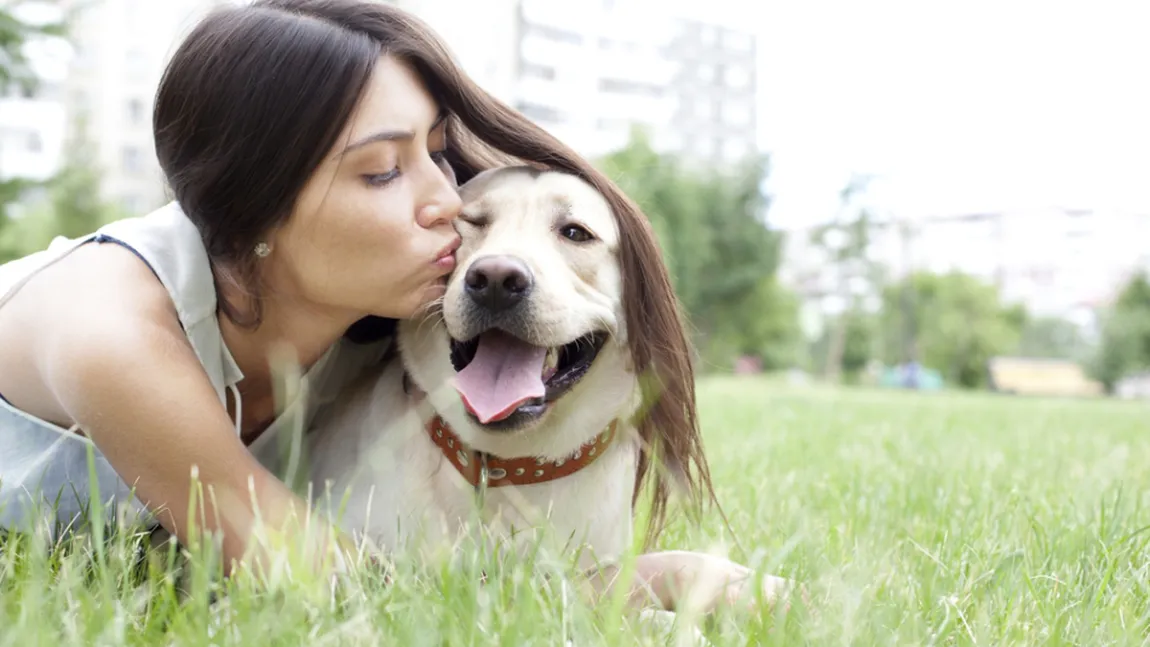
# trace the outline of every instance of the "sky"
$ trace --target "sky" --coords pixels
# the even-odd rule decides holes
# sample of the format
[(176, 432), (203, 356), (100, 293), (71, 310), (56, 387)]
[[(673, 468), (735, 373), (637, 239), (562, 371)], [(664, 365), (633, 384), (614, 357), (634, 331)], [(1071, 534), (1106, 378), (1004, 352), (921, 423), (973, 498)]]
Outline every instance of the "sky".
[(886, 0), (764, 2), (756, 7), (731, 0), (708, 0), (705, 11), (757, 28), (759, 55), (760, 146), (772, 155), (772, 220), (783, 226), (803, 226), (834, 215), (840, 189), (854, 172), (875, 175), (867, 201), (891, 216), (912, 218), (974, 211), (1055, 207), (1150, 210), (1150, 38), (1150, 3), (964, 0), (950, 3)]

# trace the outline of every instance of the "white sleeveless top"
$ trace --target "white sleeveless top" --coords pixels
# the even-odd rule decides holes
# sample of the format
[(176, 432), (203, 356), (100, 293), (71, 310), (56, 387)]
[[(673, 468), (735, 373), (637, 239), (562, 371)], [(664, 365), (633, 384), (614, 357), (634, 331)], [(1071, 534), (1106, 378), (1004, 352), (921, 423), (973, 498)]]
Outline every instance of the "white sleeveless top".
[[(68, 528), (87, 521), (92, 485), (96, 486), (106, 519), (155, 526), (155, 521), (90, 440), (16, 409), (0, 395), (0, 528), (25, 531), (44, 530), (52, 540)], [(216, 291), (207, 255), (197, 229), (174, 201), (146, 216), (118, 221), (100, 228), (96, 233), (76, 239), (56, 238), (47, 249), (0, 266), (0, 307), (35, 273), (85, 243), (114, 242), (130, 248), (148, 264), (170, 294), (185, 333), (219, 397), (223, 407), (228, 389), (236, 402), (237, 433), (242, 404), (235, 385), (244, 377), (224, 342), (218, 323)], [(299, 395), (248, 449), (262, 464), (282, 479), (284, 469), (292, 469), (298, 456), (299, 435), (320, 408), (365, 367), (381, 360), (392, 341), (388, 338), (367, 344), (356, 344), (342, 338), (303, 376)], [(131, 370), (132, 356), (124, 354), (124, 370)]]

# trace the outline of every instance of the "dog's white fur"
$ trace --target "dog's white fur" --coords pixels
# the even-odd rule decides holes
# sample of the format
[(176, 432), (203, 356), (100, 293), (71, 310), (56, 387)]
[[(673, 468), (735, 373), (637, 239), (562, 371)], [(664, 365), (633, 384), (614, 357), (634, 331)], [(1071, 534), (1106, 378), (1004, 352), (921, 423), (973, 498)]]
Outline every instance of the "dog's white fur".
[[(632, 495), (639, 453), (637, 436), (627, 422), (639, 403), (637, 379), (630, 367), (617, 252), (619, 236), (616, 220), (605, 199), (586, 182), (566, 174), (505, 168), (484, 172), (462, 187), (463, 210), (458, 226), (463, 242), (457, 254), (457, 267), (446, 287), (441, 314), (401, 322), (397, 336), (400, 359), (357, 384), (315, 421), (309, 434), (310, 476), (314, 493), (331, 498), (331, 512), (343, 528), (387, 550), (449, 546), (475, 527), (477, 495), (424, 431), (429, 420), (438, 413), (469, 447), (501, 457), (534, 456), (550, 462), (566, 458), (613, 423), (618, 425), (615, 441), (595, 463), (569, 476), (541, 484), (488, 488), (478, 514), (483, 527), (498, 538), (533, 544), (539, 533), (520, 531), (541, 528), (565, 550), (584, 549), (579, 560), (584, 567), (620, 556), (632, 541)], [(513, 255), (525, 263), (536, 281), (530, 299), (530, 341), (541, 346), (560, 346), (597, 330), (611, 335), (586, 375), (531, 427), (510, 433), (486, 431), (467, 416), (452, 382), (456, 373), (450, 359), (449, 337), (466, 338), (464, 277), (470, 261), (491, 254)], [(564, 236), (565, 226), (583, 226), (595, 239), (579, 243)], [(411, 398), (403, 388), (404, 370), (426, 398)]]

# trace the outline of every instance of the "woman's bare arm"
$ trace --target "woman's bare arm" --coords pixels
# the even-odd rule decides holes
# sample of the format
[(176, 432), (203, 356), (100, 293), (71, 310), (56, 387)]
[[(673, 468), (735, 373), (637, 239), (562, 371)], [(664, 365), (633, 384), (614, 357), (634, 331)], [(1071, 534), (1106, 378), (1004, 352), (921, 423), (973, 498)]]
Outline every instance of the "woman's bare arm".
[[(234, 425), (187, 340), (165, 289), (142, 263), (123, 249), (97, 249), (103, 256), (80, 277), (76, 267), (49, 268), (36, 294), (56, 294), (50, 299), (39, 298), (38, 329), (26, 350), (43, 398), (92, 440), (123, 480), (135, 488), (138, 499), (156, 513), (160, 523), (183, 543), (200, 538), (189, 535), (189, 514), (194, 514), (198, 530), (221, 534), (225, 569), (230, 572), (235, 561), (248, 561), (247, 551), (259, 517), (267, 528), (299, 539), (299, 527), (289, 528), (288, 522), (307, 520), (307, 505), (253, 457), (235, 433)], [(194, 510), (189, 508), (193, 471), (204, 492)], [(326, 538), (326, 527), (312, 514), (311, 525)]]

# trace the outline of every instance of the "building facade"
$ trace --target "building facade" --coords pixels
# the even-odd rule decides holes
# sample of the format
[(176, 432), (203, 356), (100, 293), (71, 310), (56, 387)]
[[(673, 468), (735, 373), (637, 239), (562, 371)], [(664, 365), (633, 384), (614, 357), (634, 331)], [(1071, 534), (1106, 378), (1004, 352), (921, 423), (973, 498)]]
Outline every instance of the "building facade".
[(563, 3), (550, 0), (489, 0), (481, 8), (467, 9), (450, 0), (402, 0), (398, 3), (427, 21), (447, 42), (465, 69), (487, 90), (586, 156), (597, 157), (625, 146), (633, 127), (645, 128), (655, 148), (710, 164), (740, 161), (757, 152), (757, 99), (755, 38), (752, 33), (686, 16), (655, 0), (596, 0), (580, 3)]
[(127, 215), (139, 215), (158, 207), (169, 199), (155, 153), (151, 119), (155, 93), (166, 63), (182, 38), (209, 9), (224, 2), (219, 0), (103, 0), (93, 3), (82, 0), (66, 0), (66, 4), (83, 3), (83, 8), (77, 12), (71, 37), (76, 49), (69, 71), (65, 100), (68, 116), (67, 139), (83, 138), (90, 147), (101, 175), (103, 197)]
[[(894, 281), (914, 271), (965, 273), (997, 286), (1005, 303), (1021, 303), (1035, 316), (1055, 317), (1075, 322), (1089, 338), (1098, 334), (1097, 311), (1109, 305), (1126, 281), (1137, 271), (1150, 269), (1150, 214), (1129, 211), (1056, 208), (1038, 208), (980, 213), (935, 215), (912, 219), (904, 223), (878, 222), (870, 233), (869, 259), (884, 266), (888, 279)], [(809, 336), (820, 334), (825, 316), (840, 312), (844, 305), (837, 297), (835, 269), (821, 249), (810, 242), (811, 229), (787, 230), (780, 278), (800, 295)], [(874, 286), (861, 286), (851, 293), (864, 296), (872, 307), (878, 307), (877, 294), (864, 294)]]
[[(33, 85), (14, 82), (0, 89), (0, 180), (21, 179), (40, 181), (49, 179), (60, 166), (66, 126), (65, 87), (72, 50), (62, 39), (37, 37), (26, 45), (30, 71), (39, 80)], [(34, 24), (55, 22), (63, 16), (60, 7), (47, 3), (27, 3), (16, 7), (16, 17)]]
[[(647, 129), (657, 149), (678, 153), (709, 164), (735, 162), (757, 151), (755, 41), (751, 34), (685, 17), (654, 0), (596, 0), (578, 4), (545, 0), (486, 0), (482, 3), (451, 0), (391, 0), (424, 20), (441, 36), (465, 70), (488, 91), (591, 158), (625, 146), (633, 125)], [(37, 54), (46, 82), (33, 97), (10, 88), (0, 99), (0, 176), (20, 174), (43, 180), (57, 172), (69, 151), (86, 144), (101, 175), (102, 198), (126, 215), (143, 214), (170, 199), (155, 156), (151, 120), (154, 96), (165, 65), (182, 38), (212, 7), (244, 0), (46, 0), (29, 4), (76, 12), (67, 49)]]

